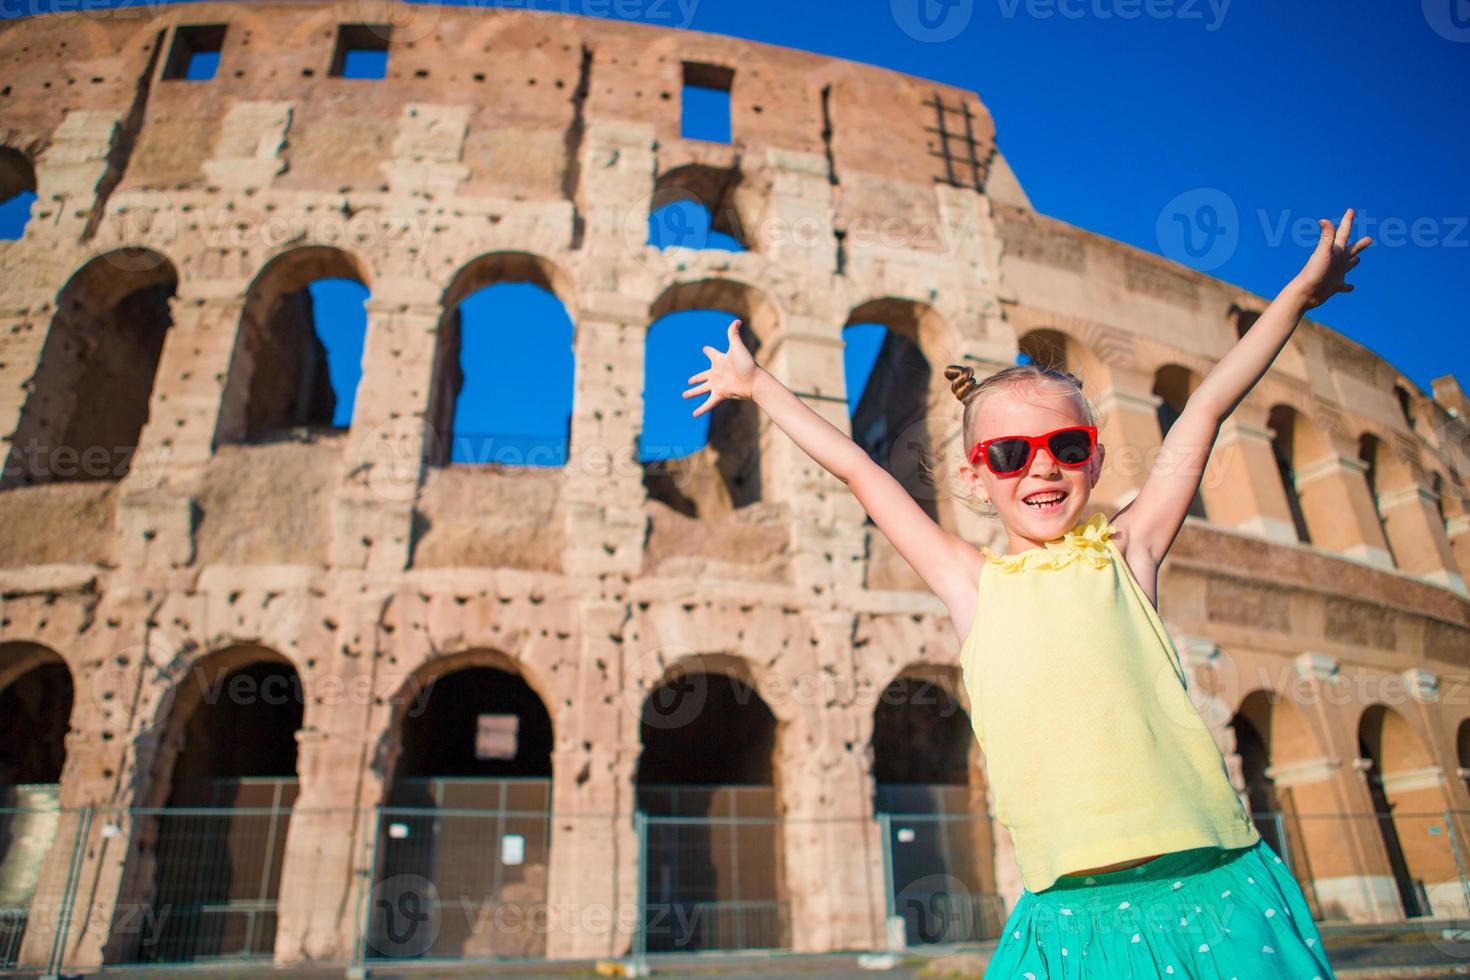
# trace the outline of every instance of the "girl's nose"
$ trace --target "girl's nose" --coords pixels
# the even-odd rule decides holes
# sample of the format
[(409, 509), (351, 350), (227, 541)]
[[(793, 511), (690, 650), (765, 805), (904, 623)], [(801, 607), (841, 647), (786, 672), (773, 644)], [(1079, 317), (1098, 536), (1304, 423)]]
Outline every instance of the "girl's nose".
[(1030, 475), (1045, 478), (1052, 477), (1060, 472), (1060, 467), (1050, 453), (1043, 447), (1038, 447), (1033, 457), (1030, 469)]

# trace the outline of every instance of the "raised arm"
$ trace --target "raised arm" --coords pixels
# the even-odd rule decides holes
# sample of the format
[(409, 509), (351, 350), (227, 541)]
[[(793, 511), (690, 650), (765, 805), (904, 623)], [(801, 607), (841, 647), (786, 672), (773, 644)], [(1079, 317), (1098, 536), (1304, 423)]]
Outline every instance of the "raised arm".
[(1128, 561), (1136, 573), (1156, 568), (1171, 547), (1197, 490), (1221, 424), (1259, 381), (1286, 344), (1304, 314), (1339, 292), (1351, 292), (1354, 287), (1344, 282), (1344, 274), (1359, 263), (1359, 254), (1372, 243), (1367, 236), (1348, 246), (1354, 211), (1348, 208), (1336, 229), (1328, 219), (1319, 219), (1321, 234), (1315, 249), (1302, 270), (1278, 295), (1239, 341), (1205, 377), (1166, 436), (1158, 460), (1136, 499), (1114, 518)]
[(691, 377), (685, 400), (707, 392), (711, 396), (692, 413), (697, 417), (729, 397), (753, 400), (809, 456), (848, 486), (878, 527), (931, 590), (952, 609), (972, 587), (960, 558), (971, 546), (935, 523), (892, 475), (876, 464), (860, 446), (804, 403), (771, 374), (756, 363), (740, 339), (738, 318), (728, 327), (729, 350), (723, 353), (707, 345), (703, 349), (712, 367)]

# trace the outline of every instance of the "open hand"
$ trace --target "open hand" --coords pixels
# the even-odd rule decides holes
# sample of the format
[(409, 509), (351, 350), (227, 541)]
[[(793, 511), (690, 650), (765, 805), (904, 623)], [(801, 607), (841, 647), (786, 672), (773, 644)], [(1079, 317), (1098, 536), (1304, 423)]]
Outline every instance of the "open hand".
[(1307, 309), (1315, 308), (1339, 292), (1352, 292), (1355, 286), (1344, 282), (1345, 274), (1359, 264), (1359, 254), (1372, 243), (1371, 237), (1363, 237), (1349, 247), (1348, 242), (1355, 210), (1349, 207), (1335, 230), (1329, 219), (1319, 219), (1321, 234), (1315, 250), (1295, 280), (1304, 295)]
[(718, 403), (728, 398), (750, 399), (758, 366), (740, 338), (741, 319), (734, 319), (726, 330), (730, 348), (723, 353), (708, 345), (701, 348), (711, 361), (710, 368), (691, 377), (688, 383), (696, 386), (684, 391), (683, 398), (687, 399), (708, 392), (711, 396), (692, 413), (695, 418), (710, 410)]

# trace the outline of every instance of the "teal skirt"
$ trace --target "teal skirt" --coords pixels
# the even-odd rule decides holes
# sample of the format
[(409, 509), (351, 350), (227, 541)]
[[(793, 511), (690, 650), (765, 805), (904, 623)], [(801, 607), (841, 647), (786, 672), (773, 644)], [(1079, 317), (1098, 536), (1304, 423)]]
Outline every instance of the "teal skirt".
[(1205, 847), (1165, 854), (1136, 867), (1086, 876), (1066, 875), (1041, 892), (1024, 891), (1012, 911), (984, 976), (989, 980), (1060, 980), (1064, 978), (1174, 978), (1178, 980), (1268, 980), (1331, 980), (1334, 976), (1303, 894), (1283, 861), (1263, 839), (1248, 847), (1232, 849)]

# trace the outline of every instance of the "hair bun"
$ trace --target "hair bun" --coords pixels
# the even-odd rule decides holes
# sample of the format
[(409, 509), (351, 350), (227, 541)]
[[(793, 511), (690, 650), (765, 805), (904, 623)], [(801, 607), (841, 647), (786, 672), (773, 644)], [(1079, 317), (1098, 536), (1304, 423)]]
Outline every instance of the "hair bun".
[(962, 402), (978, 387), (979, 383), (975, 378), (974, 371), (972, 367), (950, 364), (945, 369), (945, 376), (951, 383), (951, 388), (956, 398)]

